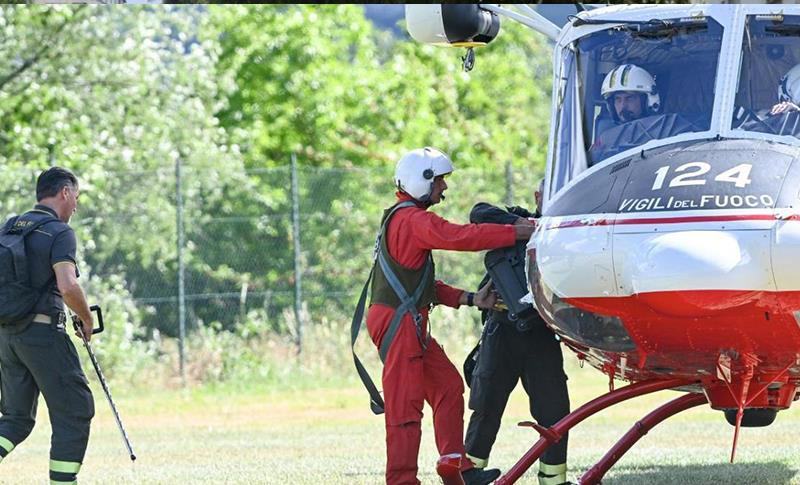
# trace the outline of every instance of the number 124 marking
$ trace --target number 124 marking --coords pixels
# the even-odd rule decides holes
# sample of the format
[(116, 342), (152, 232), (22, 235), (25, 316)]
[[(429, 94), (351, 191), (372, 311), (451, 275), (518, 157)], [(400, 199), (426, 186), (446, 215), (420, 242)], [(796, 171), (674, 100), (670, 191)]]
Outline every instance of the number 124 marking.
[[(711, 165), (704, 162), (691, 162), (679, 166), (674, 169), (675, 174), (669, 182), (668, 187), (674, 187), (698, 185), (705, 185), (706, 181), (704, 175), (711, 170)], [(721, 173), (714, 177), (714, 181), (734, 183), (737, 188), (744, 188), (751, 182), (750, 175), (752, 164), (740, 164)], [(664, 166), (655, 171), (656, 177), (651, 190), (657, 190), (662, 189), (671, 166)]]

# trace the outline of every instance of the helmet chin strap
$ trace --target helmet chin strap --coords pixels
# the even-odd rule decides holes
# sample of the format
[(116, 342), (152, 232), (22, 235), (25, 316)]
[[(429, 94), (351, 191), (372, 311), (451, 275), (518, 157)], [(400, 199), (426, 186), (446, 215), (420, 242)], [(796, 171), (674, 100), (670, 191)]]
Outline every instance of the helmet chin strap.
[(431, 196), (434, 188), (434, 183), (435, 182), (431, 181), (429, 189), (426, 195), (425, 195), (418, 199), (414, 198), (417, 200), (421, 203), (422, 203), (427, 207), (429, 207), (433, 205), (432, 201), (430, 199)]
[[(410, 196), (415, 200), (423, 204), (427, 207), (434, 205), (430, 198), (432, 194), (434, 187), (434, 183), (432, 180), (429, 190), (427, 194), (420, 198), (414, 197), (403, 189), (400, 183), (396, 184), (397, 189), (406, 194)], [(440, 196), (440, 200), (444, 200), (446, 196), (442, 193)]]

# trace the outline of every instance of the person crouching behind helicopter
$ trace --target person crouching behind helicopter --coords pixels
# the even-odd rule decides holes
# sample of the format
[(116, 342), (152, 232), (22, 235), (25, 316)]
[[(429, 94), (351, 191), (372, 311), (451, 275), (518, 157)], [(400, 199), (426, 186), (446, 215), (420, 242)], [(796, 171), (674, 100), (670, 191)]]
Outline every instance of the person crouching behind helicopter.
[[(420, 484), (417, 475), (423, 405), (426, 400), (432, 408), (436, 444), (440, 455), (457, 454), (462, 456), (460, 471), (466, 485), (483, 485), (497, 479), (500, 470), (476, 469), (466, 457), (463, 444), (464, 388), (460, 374), (428, 330), (428, 312), (431, 305), (440, 304), (456, 308), (463, 305), (491, 308), (497, 300), (487, 287), (474, 294), (449, 286), (435, 279), (431, 251), (435, 249), (474, 251), (511, 246), (518, 240), (528, 240), (533, 231), (532, 227), (506, 224), (464, 225), (453, 224), (426, 209), (444, 200), (444, 192), (448, 187), (444, 177), (454, 171), (451, 160), (437, 149), (427, 147), (410, 151), (397, 162), (395, 176), (397, 201), (384, 214), (377, 263), (374, 268), (370, 304), (367, 315), (367, 327), (373, 342), (380, 350), (390, 338), (382, 375), (384, 395), (387, 454), (386, 484)], [(401, 282), (407, 295), (421, 294), (416, 300), (404, 305), (403, 300), (394, 289), (390, 280)], [(392, 329), (392, 319), (400, 308), (404, 312), (398, 326)]]
[[(520, 379), (529, 398), (529, 408), (532, 416), (541, 426), (550, 427), (569, 413), (570, 404), (560, 344), (537, 312), (532, 318), (536, 320), (523, 332), (509, 319), (507, 310), (493, 309), (483, 312), (484, 329), (477, 359), (470, 383), (469, 407), (473, 412), (469, 420), (465, 443), (467, 455), (476, 467), (486, 467), (509, 396)], [(540, 217), (541, 185), (536, 193), (537, 209), (534, 214), (521, 207), (511, 207), (506, 211), (485, 203), (476, 204), (470, 214), (470, 221), (477, 224), (498, 223), (534, 226), (530, 219)], [(564, 435), (560, 441), (549, 448), (540, 458), (538, 478), (540, 485), (566, 484), (568, 435)], [(524, 260), (524, 254), (519, 254), (520, 260)], [(524, 253), (524, 245), (518, 250)], [(488, 281), (488, 273), (483, 280)]]

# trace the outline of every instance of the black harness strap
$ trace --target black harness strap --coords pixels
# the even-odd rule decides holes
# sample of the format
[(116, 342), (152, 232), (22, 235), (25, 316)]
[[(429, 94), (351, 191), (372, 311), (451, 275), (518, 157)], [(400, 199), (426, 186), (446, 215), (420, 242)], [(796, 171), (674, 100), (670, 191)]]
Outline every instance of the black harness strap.
[(14, 226), (21, 216), (17, 216), (9, 223), (8, 230), (3, 233), (2, 236), (14, 236), (19, 235), (23, 240), (21, 244), (13, 244), (9, 246), (12, 254), (16, 279), (21, 282), (28, 284), (30, 283), (30, 276), (27, 269), (28, 264), (26, 254), (24, 238), (44, 224), (58, 219), (54, 217), (50, 216), (36, 222), (22, 229), (14, 229)]

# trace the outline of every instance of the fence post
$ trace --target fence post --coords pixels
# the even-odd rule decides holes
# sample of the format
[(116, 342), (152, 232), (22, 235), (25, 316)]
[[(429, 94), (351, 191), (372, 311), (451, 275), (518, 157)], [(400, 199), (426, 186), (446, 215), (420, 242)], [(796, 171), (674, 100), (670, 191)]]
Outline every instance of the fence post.
[(240, 292), (239, 305), (239, 317), (240, 325), (243, 325), (245, 323), (247, 314), (247, 299), (249, 283), (246, 279), (242, 284)]
[(183, 215), (182, 178), (182, 159), (180, 155), (176, 160), (176, 208), (177, 242), (178, 278), (178, 298), (179, 354), (179, 365), (181, 381), (185, 386), (185, 351), (184, 347), (185, 339), (185, 285), (184, 274), (185, 270), (184, 263), (184, 238)]
[(47, 146), (48, 154), (48, 162), (50, 167), (51, 167), (55, 166), (56, 162), (55, 151), (55, 142), (51, 141), (52, 142), (49, 142)]
[(510, 160), (506, 162), (505, 168), (506, 188), (505, 198), (505, 202), (507, 206), (514, 206), (513, 181), (513, 173), (512, 164)]
[(292, 212), (294, 252), (294, 266), (295, 288), (294, 309), (296, 324), (296, 350), (298, 356), (302, 351), (302, 327), (303, 327), (301, 314), (302, 296), (301, 252), (300, 231), (299, 196), (296, 154), (292, 153), (291, 158)]

